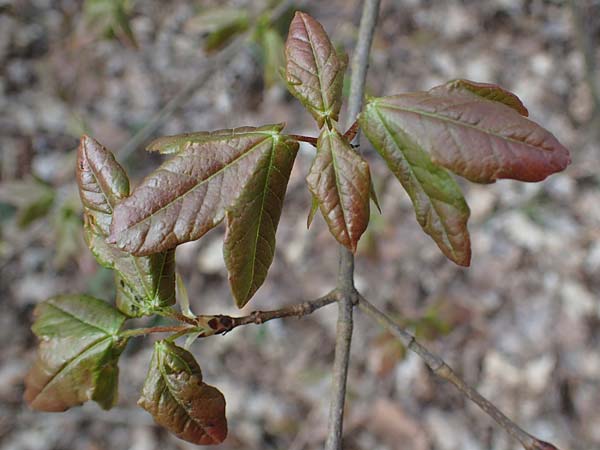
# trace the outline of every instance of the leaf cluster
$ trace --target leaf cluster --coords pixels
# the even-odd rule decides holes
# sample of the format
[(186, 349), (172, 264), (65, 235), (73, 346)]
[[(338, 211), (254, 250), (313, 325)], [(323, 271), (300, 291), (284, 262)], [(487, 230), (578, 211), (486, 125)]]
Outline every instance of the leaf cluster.
[(130, 338), (143, 332), (123, 328), (128, 319), (157, 314), (197, 324), (157, 342), (139, 404), (154, 416), (156, 421), (182, 439), (198, 444), (216, 444), (226, 438), (225, 399), (217, 389), (204, 383), (200, 367), (189, 351), (173, 343), (183, 334), (202, 334), (199, 318), (192, 316), (187, 299), (180, 299), (182, 314), (175, 310), (176, 296), (175, 250), (178, 245), (198, 239), (224, 221), (226, 228), (223, 251), (233, 298), (239, 309), (247, 304), (264, 282), (275, 254), (277, 228), (300, 140), (313, 143), (317, 150), (305, 180), (313, 200), (308, 224), (319, 210), (335, 240), (354, 253), (370, 219), (370, 200), (376, 201), (368, 162), (349, 142), (360, 128), (411, 198), (418, 223), (450, 260), (467, 267), (471, 258), (468, 228), (469, 209), (454, 174), (476, 183), (490, 183), (502, 178), (536, 182), (566, 167), (570, 160), (568, 150), (549, 132), (527, 118), (527, 110), (515, 95), (495, 85), (458, 79), (426, 91), (369, 99), (353, 127), (345, 133), (338, 128), (347, 57), (337, 51), (320, 23), (300, 11), (292, 19), (285, 48), (285, 79), (290, 93), (300, 101), (315, 120), (319, 133), (318, 138), (284, 134), (284, 123), (159, 137), (148, 145), (148, 150), (166, 155), (166, 160), (131, 191), (128, 176), (109, 150), (90, 137), (83, 136), (78, 150), (77, 179), (84, 212), (84, 238), (99, 264), (115, 271), (115, 306), (85, 295), (64, 295), (47, 300), (36, 308), (33, 331), (41, 340), (37, 359), (27, 378), (26, 400), (36, 409), (58, 412), (91, 399), (109, 409), (117, 400), (118, 358)]

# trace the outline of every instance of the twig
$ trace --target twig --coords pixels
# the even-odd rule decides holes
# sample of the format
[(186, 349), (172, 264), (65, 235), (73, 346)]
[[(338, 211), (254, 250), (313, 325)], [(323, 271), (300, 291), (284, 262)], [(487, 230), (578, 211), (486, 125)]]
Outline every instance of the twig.
[(359, 308), (376, 321), (389, 332), (403, 343), (405, 347), (419, 355), (434, 374), (452, 383), (461, 393), (478, 406), (510, 435), (521, 443), (525, 450), (559, 450), (554, 446), (530, 435), (513, 422), (494, 405), (458, 376), (442, 358), (430, 351), (416, 340), (414, 336), (405, 330), (384, 313), (379, 310), (359, 294)]
[(276, 310), (264, 311), (256, 311), (246, 316), (236, 317), (224, 315), (204, 315), (190, 318), (171, 311), (165, 316), (184, 322), (186, 325), (168, 326), (161, 326), (126, 330), (120, 333), (120, 337), (132, 337), (156, 333), (176, 333), (171, 339), (194, 333), (198, 334), (197, 338), (202, 338), (220, 334), (224, 334), (240, 326), (251, 324), (262, 324), (270, 320), (289, 317), (300, 317), (311, 314), (318, 309), (338, 301), (339, 296), (336, 290), (316, 299), (296, 304)]
[[(219, 69), (233, 59), (243, 46), (248, 38), (254, 31), (254, 27), (251, 28), (236, 38), (219, 52), (208, 58), (200, 73), (180, 90), (157, 114), (129, 139), (121, 149), (118, 156), (124, 161), (146, 141), (176, 110), (184, 104), (192, 97), (194, 92), (204, 85), (212, 76)], [(284, 0), (271, 11), (270, 20), (274, 20), (281, 16), (292, 4), (293, 0)]]
[[(326, 445), (326, 450), (342, 450), (343, 419), (351, 341), (353, 328), (352, 316), (355, 297), (354, 278), (354, 255), (346, 248), (340, 245), (337, 288), (341, 295), (337, 322), (334, 364), (333, 369), (332, 394), (329, 413), (328, 434)], [(358, 38), (352, 62), (351, 71), (352, 76), (348, 103), (347, 122), (347, 127), (351, 127), (360, 111), (364, 94), (364, 88), (369, 59), (370, 50), (379, 10), (380, 0), (364, 0)], [(358, 142), (358, 136), (354, 136), (353, 144)]]
[(591, 96), (593, 101), (593, 106), (592, 121), (600, 118), (600, 82), (596, 73), (596, 68), (595, 49), (591, 32), (586, 24), (585, 18), (586, 16), (582, 10), (583, 6), (577, 0), (569, 0), (569, 2), (573, 18), (573, 23), (577, 44), (584, 58), (584, 64), (585, 78), (591, 92)]

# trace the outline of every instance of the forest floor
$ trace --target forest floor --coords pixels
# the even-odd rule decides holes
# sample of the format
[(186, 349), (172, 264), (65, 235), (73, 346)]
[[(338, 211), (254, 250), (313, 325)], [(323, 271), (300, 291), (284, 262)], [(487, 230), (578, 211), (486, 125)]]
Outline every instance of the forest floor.
[[(410, 0), (383, 1), (367, 84), (369, 95), (385, 95), (429, 88), (456, 77), (498, 83), (521, 96), (533, 119), (553, 132), (572, 152), (573, 163), (566, 171), (536, 185), (504, 181), (489, 185), (461, 184), (471, 208), (472, 266), (465, 270), (448, 261), (417, 225), (408, 197), (365, 140), (361, 148), (371, 163), (383, 214), (374, 213), (357, 252), (356, 286), (367, 298), (411, 328), (474, 386), (532, 433), (567, 450), (600, 450), (600, 139), (583, 57), (568, 2), (533, 0)], [(121, 358), (119, 405), (107, 412), (90, 403), (62, 414), (35, 413), (22, 402), (23, 379), (35, 356), (36, 341), (30, 330), (33, 307), (48, 297), (65, 292), (86, 292), (111, 301), (112, 273), (98, 267), (82, 240), (80, 212), (74, 175), (77, 138), (86, 132), (114, 151), (136, 181), (159, 164), (160, 158), (138, 149), (126, 155), (120, 149), (181, 89), (211, 67), (212, 75), (178, 107), (152, 136), (286, 121), (290, 133), (317, 134), (309, 116), (280, 83), (265, 86), (261, 54), (255, 44), (243, 45), (231, 60), (217, 63), (202, 51), (205, 35), (199, 11), (221, 2), (135, 1), (129, 22), (137, 42), (137, 49), (124, 38), (107, 38), (81, 9), (80, 2), (43, 0), (0, 1), (0, 406), (0, 450), (167, 450), (195, 448), (154, 425), (151, 416), (136, 405), (152, 351), (149, 337), (132, 343)], [(336, 307), (328, 306), (306, 318), (275, 321), (199, 341), (193, 347), (207, 382), (225, 392), (230, 434), (220, 449), (319, 449), (325, 440), (331, 368), (333, 359)], [(408, 353), (357, 310), (349, 375), (345, 450), (518, 450), (518, 446), (446, 383), (438, 381), (416, 356)], [(176, 261), (197, 313), (244, 314), (256, 309), (272, 309), (320, 296), (334, 286), (338, 247), (319, 216), (309, 230), (305, 229), (310, 197), (304, 181), (314, 150), (303, 146), (293, 171), (279, 229), (276, 256), (267, 281), (247, 307), (238, 312), (231, 299), (222, 254), (223, 227), (216, 228), (199, 241), (180, 246)], [(359, 1), (298, 2), (323, 24), (338, 46), (351, 53), (357, 35)], [(594, 41), (600, 42), (600, 2), (587, 0), (586, 26)], [(262, 2), (231, 1), (238, 10), (259, 11)]]

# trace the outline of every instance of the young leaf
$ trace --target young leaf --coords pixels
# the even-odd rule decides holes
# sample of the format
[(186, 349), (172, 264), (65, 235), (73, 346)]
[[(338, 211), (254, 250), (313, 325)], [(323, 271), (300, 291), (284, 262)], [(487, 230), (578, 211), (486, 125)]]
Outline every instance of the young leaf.
[(225, 399), (219, 390), (203, 382), (201, 370), (191, 353), (167, 341), (157, 341), (155, 345), (150, 367), (138, 404), (152, 415), (157, 423), (166, 428), (180, 438), (189, 442), (200, 445), (210, 445), (222, 443), (227, 434), (227, 424), (225, 414)]
[(469, 209), (457, 183), (446, 170), (433, 164), (428, 154), (415, 142), (401, 130), (390, 126), (386, 116), (380, 113), (376, 107), (370, 103), (360, 117), (361, 127), (367, 137), (386, 162), (388, 166), (403, 186), (413, 203), (417, 220), (425, 232), (431, 236), (445, 255), (457, 264), (468, 266), (470, 262), (471, 251), (467, 223), (469, 216)]
[(290, 25), (289, 32), (285, 48), (286, 60), (286, 80), (289, 90), (311, 113), (321, 128), (326, 121), (331, 119), (337, 122), (342, 100), (343, 78), (347, 63), (346, 58), (339, 56), (321, 24), (307, 14), (297, 11)]
[(453, 90), (465, 90), (475, 94), (486, 99), (502, 103), (512, 108), (527, 118), (529, 114), (527, 109), (516, 95), (505, 89), (495, 84), (476, 82), (464, 79), (456, 79), (445, 84), (431, 89), (431, 92), (443, 91), (450, 92)]
[(226, 211), (237, 199), (259, 164), (271, 151), (274, 142), (279, 139), (283, 124), (253, 128), (248, 127), (234, 130), (222, 130), (209, 137), (203, 136), (198, 142), (180, 141), (184, 148), (147, 177), (128, 198), (119, 203), (115, 208), (109, 241), (127, 252), (140, 256), (170, 249), (181, 243), (197, 239), (222, 221)]
[(306, 180), (309, 188), (314, 197), (318, 200), (321, 212), (333, 236), (342, 244), (354, 252), (361, 235), (366, 229), (369, 219), (370, 175), (368, 164), (362, 157), (355, 152), (347, 141), (337, 131), (324, 129), (318, 139), (316, 155)]
[(246, 304), (263, 283), (273, 259), (275, 250), (275, 236), (291, 171), (298, 148), (298, 142), (282, 138), (273, 141), (271, 150), (257, 163), (254, 173), (233, 205), (227, 212), (227, 229), (224, 242), (224, 258), (229, 274), (229, 281), (236, 304), (240, 308)]
[(81, 141), (78, 152), (78, 164), (77, 177), (80, 195), (84, 208), (84, 237), (98, 263), (117, 272), (116, 281), (117, 290), (116, 303), (119, 310), (132, 317), (137, 317), (150, 314), (157, 308), (168, 306), (175, 303), (175, 271), (174, 250), (158, 253), (145, 257), (134, 257), (107, 243), (106, 239), (112, 220), (113, 209), (117, 202), (127, 197), (129, 193), (129, 182), (126, 173), (116, 161), (110, 151), (91, 138), (84, 136)]
[[(466, 89), (450, 88), (446, 85), (424, 92), (416, 92), (387, 97), (371, 99), (367, 108), (384, 117), (391, 130), (401, 136), (409, 136), (411, 141), (418, 144), (430, 157), (433, 163), (444, 167), (474, 182), (489, 183), (502, 178), (509, 178), (525, 181), (539, 181), (551, 174), (564, 169), (570, 162), (569, 152), (551, 133), (526, 118), (518, 110), (499, 101), (491, 100)], [(368, 120), (374, 113), (367, 113), (363, 120)]]
[(32, 329), (40, 341), (36, 362), (26, 377), (25, 399), (32, 408), (44, 411), (62, 411), (93, 399), (105, 409), (111, 408), (117, 400), (118, 384), (118, 358), (126, 344), (126, 339), (121, 338), (118, 333), (126, 318), (123, 314), (101, 300), (84, 295), (64, 295), (52, 298), (38, 305), (34, 312), (35, 320)]
[(77, 179), (80, 195), (86, 214), (93, 219), (93, 223), (103, 235), (108, 235), (110, 227), (114, 205), (119, 201), (127, 197), (129, 193), (129, 180), (124, 170), (115, 159), (112, 153), (94, 139), (84, 135), (81, 139), (78, 150), (77, 167)]

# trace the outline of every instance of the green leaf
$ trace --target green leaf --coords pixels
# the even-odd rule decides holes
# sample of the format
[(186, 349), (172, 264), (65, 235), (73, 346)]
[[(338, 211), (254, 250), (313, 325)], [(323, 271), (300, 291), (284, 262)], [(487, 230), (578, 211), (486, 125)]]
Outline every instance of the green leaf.
[(111, 408), (117, 400), (118, 384), (118, 359), (128, 340), (119, 337), (119, 331), (127, 317), (101, 300), (84, 295), (64, 295), (52, 298), (38, 305), (34, 312), (35, 319), (32, 330), (40, 340), (37, 358), (25, 381), (26, 387), (24, 397), (32, 408), (44, 411), (62, 411), (93, 399), (105, 409)]
[[(570, 162), (569, 151), (548, 131), (524, 117), (518, 109), (507, 106), (506, 101), (496, 101), (474, 93), (470, 90), (444, 85), (425, 92), (416, 92), (387, 97), (371, 99), (368, 107), (373, 108), (381, 114), (394, 132), (402, 132), (428, 154), (434, 164), (442, 166), (474, 182), (489, 183), (502, 178), (509, 178), (525, 181), (539, 181), (551, 174), (563, 170)], [(497, 94), (499, 90), (493, 91), (489, 91)]]
[(313, 195), (311, 195), (311, 205), (308, 216), (307, 217), (307, 229), (309, 229), (319, 208), (319, 202), (317, 198)]
[[(196, 240), (222, 221), (228, 208), (232, 206), (256, 170), (257, 166), (270, 154), (274, 142), (281, 138), (282, 124), (253, 128), (249, 127), (232, 130), (221, 130), (212, 134), (197, 134), (174, 137), (153, 148), (164, 146), (176, 147), (181, 150), (143, 180), (130, 196), (116, 206), (109, 240), (123, 250), (138, 256), (166, 250), (188, 241)], [(189, 136), (201, 136), (196, 139)]]
[(360, 126), (369, 140), (384, 159), (392, 172), (403, 186), (413, 203), (417, 220), (425, 232), (431, 236), (445, 255), (457, 264), (468, 266), (470, 262), (471, 251), (467, 223), (469, 216), (469, 209), (457, 183), (446, 170), (433, 164), (428, 154), (408, 135), (399, 128), (394, 126), (385, 112), (380, 110), (377, 103), (369, 103), (360, 117)]
[(318, 200), (321, 212), (332, 234), (340, 243), (354, 252), (358, 241), (368, 225), (369, 217), (370, 177), (369, 167), (366, 161), (354, 151), (348, 142), (337, 131), (324, 129), (318, 139), (316, 155), (306, 180), (312, 195)]
[(227, 229), (224, 242), (224, 258), (229, 274), (229, 281), (236, 304), (240, 308), (246, 304), (263, 283), (274, 257), (275, 249), (275, 236), (291, 171), (299, 146), (297, 142), (283, 138), (272, 140), (272, 147), (257, 164), (253, 174), (236, 201), (227, 212)]
[(263, 50), (264, 58), (263, 64), (264, 66), (264, 79), (266, 87), (270, 87), (276, 84), (281, 78), (281, 70), (285, 65), (285, 44), (280, 34), (274, 29), (270, 27), (260, 34), (260, 43)]
[(310, 112), (321, 128), (326, 121), (332, 120), (337, 121), (342, 101), (342, 91), (344, 74), (347, 63), (346, 58), (338, 55), (327, 34), (320, 23), (306, 13), (297, 11), (290, 25), (288, 37), (285, 48), (286, 58), (286, 80), (290, 93), (296, 97)]
[(225, 414), (225, 399), (219, 390), (203, 382), (201, 370), (191, 353), (167, 341), (157, 341), (155, 345), (150, 367), (138, 404), (152, 415), (157, 423), (164, 427), (181, 439), (200, 445), (210, 445), (222, 443), (227, 435), (227, 424)]
[(174, 250), (153, 254), (146, 257), (135, 257), (106, 242), (106, 238), (112, 219), (113, 209), (117, 202), (127, 198), (129, 191), (129, 183), (126, 173), (116, 161), (111, 152), (91, 138), (83, 136), (78, 153), (78, 169), (77, 176), (80, 195), (84, 208), (84, 235), (86, 242), (100, 265), (118, 272), (115, 280), (117, 288), (116, 304), (119, 309), (130, 317), (138, 317), (151, 314), (157, 309), (175, 304), (175, 267)]
[(86, 213), (94, 227), (102, 234), (108, 235), (112, 218), (113, 209), (117, 202), (129, 196), (129, 180), (124, 170), (115, 159), (112, 153), (94, 139), (84, 135), (81, 139), (78, 150), (77, 165), (77, 179), (80, 196)]
[(17, 225), (22, 228), (26, 227), (36, 220), (46, 216), (52, 208), (55, 198), (55, 191), (50, 185), (36, 178), (31, 177), (27, 179), (7, 181), (0, 184), (0, 201), (15, 206), (18, 210), (17, 221)]
[(450, 92), (454, 90), (465, 90), (489, 100), (502, 103), (512, 108), (525, 117), (529, 114), (527, 109), (516, 95), (505, 89), (495, 84), (476, 82), (464, 79), (457, 79), (432, 89), (431, 92), (442, 91)]

